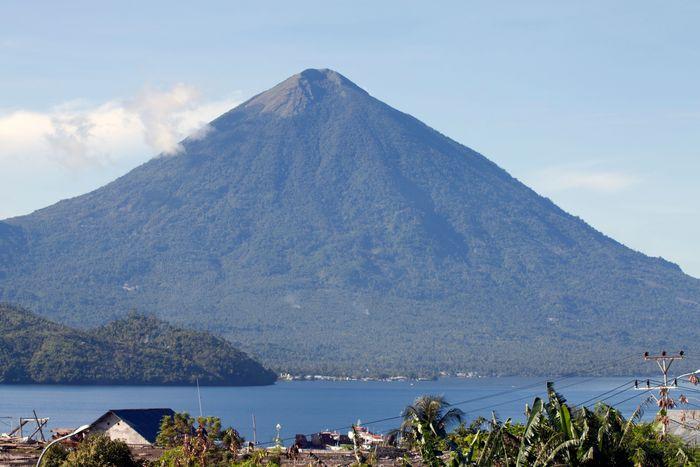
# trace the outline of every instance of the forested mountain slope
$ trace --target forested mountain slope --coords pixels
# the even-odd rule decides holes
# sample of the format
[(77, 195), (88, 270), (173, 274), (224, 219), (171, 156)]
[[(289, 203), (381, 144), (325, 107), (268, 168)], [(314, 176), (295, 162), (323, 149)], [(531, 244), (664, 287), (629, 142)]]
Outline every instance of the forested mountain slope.
[(133, 314), (125, 318), (91, 330), (76, 330), (41, 318), (24, 309), (0, 304), (0, 383), (99, 384), (195, 384), (197, 379), (204, 385), (257, 385), (272, 384), (277, 376), (222, 339), (205, 333), (179, 329), (154, 318)]
[(558, 208), (479, 154), (376, 99), (338, 73), (328, 70), (305, 70), (214, 120), (205, 137), (184, 140), (180, 154), (155, 158), (98, 190), (0, 224), (0, 299), (31, 307), (41, 314), (71, 325), (95, 325), (113, 319), (132, 307), (152, 311), (166, 320), (217, 332), (250, 349), (275, 369), (299, 372), (368, 374), (431, 373), (440, 370), (519, 374), (575, 371), (597, 355), (690, 346), (698, 339), (694, 324), (700, 307), (700, 281), (684, 274), (677, 265), (633, 251)]

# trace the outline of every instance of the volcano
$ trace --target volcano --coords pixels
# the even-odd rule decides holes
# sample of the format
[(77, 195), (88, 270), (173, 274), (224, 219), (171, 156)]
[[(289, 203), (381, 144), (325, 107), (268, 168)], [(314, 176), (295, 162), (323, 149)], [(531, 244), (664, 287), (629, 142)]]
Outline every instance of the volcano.
[(273, 368), (297, 373), (371, 375), (427, 375), (440, 371), (491, 374), (554, 374), (577, 371), (601, 355), (686, 346), (691, 351), (698, 336), (694, 326), (700, 306), (700, 281), (683, 273), (677, 265), (629, 249), (543, 198), (482, 155), (380, 101), (335, 71), (310, 69), (293, 76), (210, 122), (206, 135), (183, 140), (179, 154), (158, 156), (100, 189), (0, 223), (0, 299), (27, 307), (64, 325), (93, 326), (125, 316), (131, 309), (225, 336)]

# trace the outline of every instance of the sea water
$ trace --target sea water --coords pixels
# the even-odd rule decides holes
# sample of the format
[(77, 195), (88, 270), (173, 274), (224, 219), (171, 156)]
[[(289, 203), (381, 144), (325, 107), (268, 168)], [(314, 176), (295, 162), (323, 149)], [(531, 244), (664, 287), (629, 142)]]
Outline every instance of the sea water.
[[(298, 433), (308, 434), (328, 429), (347, 432), (349, 426), (359, 420), (373, 431), (382, 433), (399, 426), (401, 411), (417, 397), (423, 395), (441, 395), (450, 403), (469, 401), (458, 405), (465, 413), (467, 422), (479, 416), (491, 418), (493, 410), (502, 421), (508, 418), (523, 422), (525, 405), (536, 396), (544, 397), (546, 393), (546, 378), (444, 378), (433, 381), (286, 381), (263, 387), (200, 387), (202, 414), (220, 417), (225, 426), (233, 426), (249, 440), (253, 440), (253, 416), (256, 422), (256, 438), (258, 442), (270, 442), (276, 434), (275, 425), (281, 424), (281, 438), (289, 438)], [(15, 419), (0, 418), (0, 433), (9, 431), (9, 426), (16, 423), (18, 417), (32, 417), (34, 409), (39, 417), (50, 417), (49, 428), (76, 427), (91, 422), (109, 409), (136, 408), (168, 408), (200, 415), (197, 387), (126, 386), (4, 385), (0, 385), (0, 417), (11, 417)], [(649, 393), (635, 392), (630, 378), (577, 378), (555, 381), (555, 387), (572, 404), (608, 397), (604, 402), (614, 404), (622, 402), (618, 407), (627, 417)], [(604, 394), (619, 386), (621, 389)], [(653, 407), (646, 412), (654, 413)]]

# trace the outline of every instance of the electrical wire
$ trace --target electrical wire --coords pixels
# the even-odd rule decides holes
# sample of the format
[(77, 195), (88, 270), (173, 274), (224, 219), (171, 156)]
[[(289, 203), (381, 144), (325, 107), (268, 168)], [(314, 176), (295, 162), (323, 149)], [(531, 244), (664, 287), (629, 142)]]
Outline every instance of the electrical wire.
[(613, 395), (600, 400), (600, 398), (605, 395), (618, 390), (619, 389), (630, 384), (633, 380), (629, 380), (616, 387), (604, 392), (597, 395), (575, 405), (586, 407), (589, 402), (595, 401), (596, 403), (606, 399), (615, 395)]
[[(581, 376), (579, 375), (569, 375), (558, 378), (544, 380), (510, 389), (470, 399), (459, 401), (450, 405), (450, 407), (455, 407), (508, 394), (538, 386), (550, 382), (554, 383)], [(465, 411), (467, 413), (472, 413), (509, 404), (537, 396), (541, 391), (534, 394), (530, 394), (503, 402)], [(591, 368), (582, 371), (594, 372), (593, 371), (602, 371), (637, 356), (637, 354), (630, 354), (604, 366), (605, 367)], [(370, 421), (362, 423), (367, 426), (374, 425), (389, 421), (393, 421), (403, 419), (403, 415), (398, 415)], [(596, 376), (584, 380), (575, 382), (561, 387), (563, 389), (590, 381), (600, 377)], [(336, 432), (352, 429), (354, 424), (330, 430)], [(280, 442), (295, 440), (296, 436), (279, 439)], [(275, 441), (258, 443), (258, 446), (262, 446), (275, 444)], [(314, 434), (307, 434), (303, 436), (311, 436)]]
[(669, 421), (677, 424), (683, 427), (692, 431), (700, 431), (700, 425), (696, 426), (692, 426), (676, 420), (669, 418)]
[(651, 389), (647, 389), (630, 397), (617, 402), (618, 403), (610, 404), (613, 408), (614, 407), (618, 406), (633, 399), (649, 392), (653, 390)]

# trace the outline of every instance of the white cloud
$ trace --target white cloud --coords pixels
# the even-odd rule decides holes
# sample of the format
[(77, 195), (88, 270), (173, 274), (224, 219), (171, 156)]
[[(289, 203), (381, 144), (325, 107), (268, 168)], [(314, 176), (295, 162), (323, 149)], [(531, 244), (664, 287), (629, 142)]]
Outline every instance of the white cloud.
[[(197, 90), (184, 84), (178, 84), (168, 91), (163, 92), (158, 90), (146, 89), (135, 98), (127, 103), (127, 109), (137, 115), (143, 127), (145, 140), (152, 148), (167, 155), (175, 154), (183, 150), (179, 143), (185, 131), (190, 132), (194, 131), (207, 122), (199, 121), (192, 122), (192, 116), (187, 116), (188, 112), (195, 112), (199, 94)], [(187, 124), (197, 126), (187, 128)]]
[(50, 129), (43, 134), (43, 139), (57, 162), (68, 168), (80, 168), (85, 166), (102, 165), (110, 160), (109, 144), (100, 141), (99, 135), (103, 130), (112, 109), (99, 109), (95, 112), (65, 111), (48, 115), (50, 123)]
[(179, 84), (168, 90), (145, 89), (134, 98), (123, 100), (114, 100), (95, 105), (82, 102), (68, 102), (44, 112), (35, 112), (22, 110), (0, 113), (0, 168), (10, 168), (15, 165), (44, 167), (49, 164), (73, 171), (90, 167), (112, 165), (124, 159), (137, 161), (146, 159), (154, 153), (175, 154), (182, 150), (179, 141), (189, 135), (201, 137), (211, 130), (205, 123), (237, 104), (232, 100), (202, 102), (199, 92), (190, 86)]
[(615, 193), (634, 185), (641, 180), (635, 175), (619, 171), (601, 170), (586, 168), (556, 167), (549, 167), (534, 174), (530, 181), (538, 189), (545, 192), (558, 192), (570, 190), (580, 190), (601, 193)]

